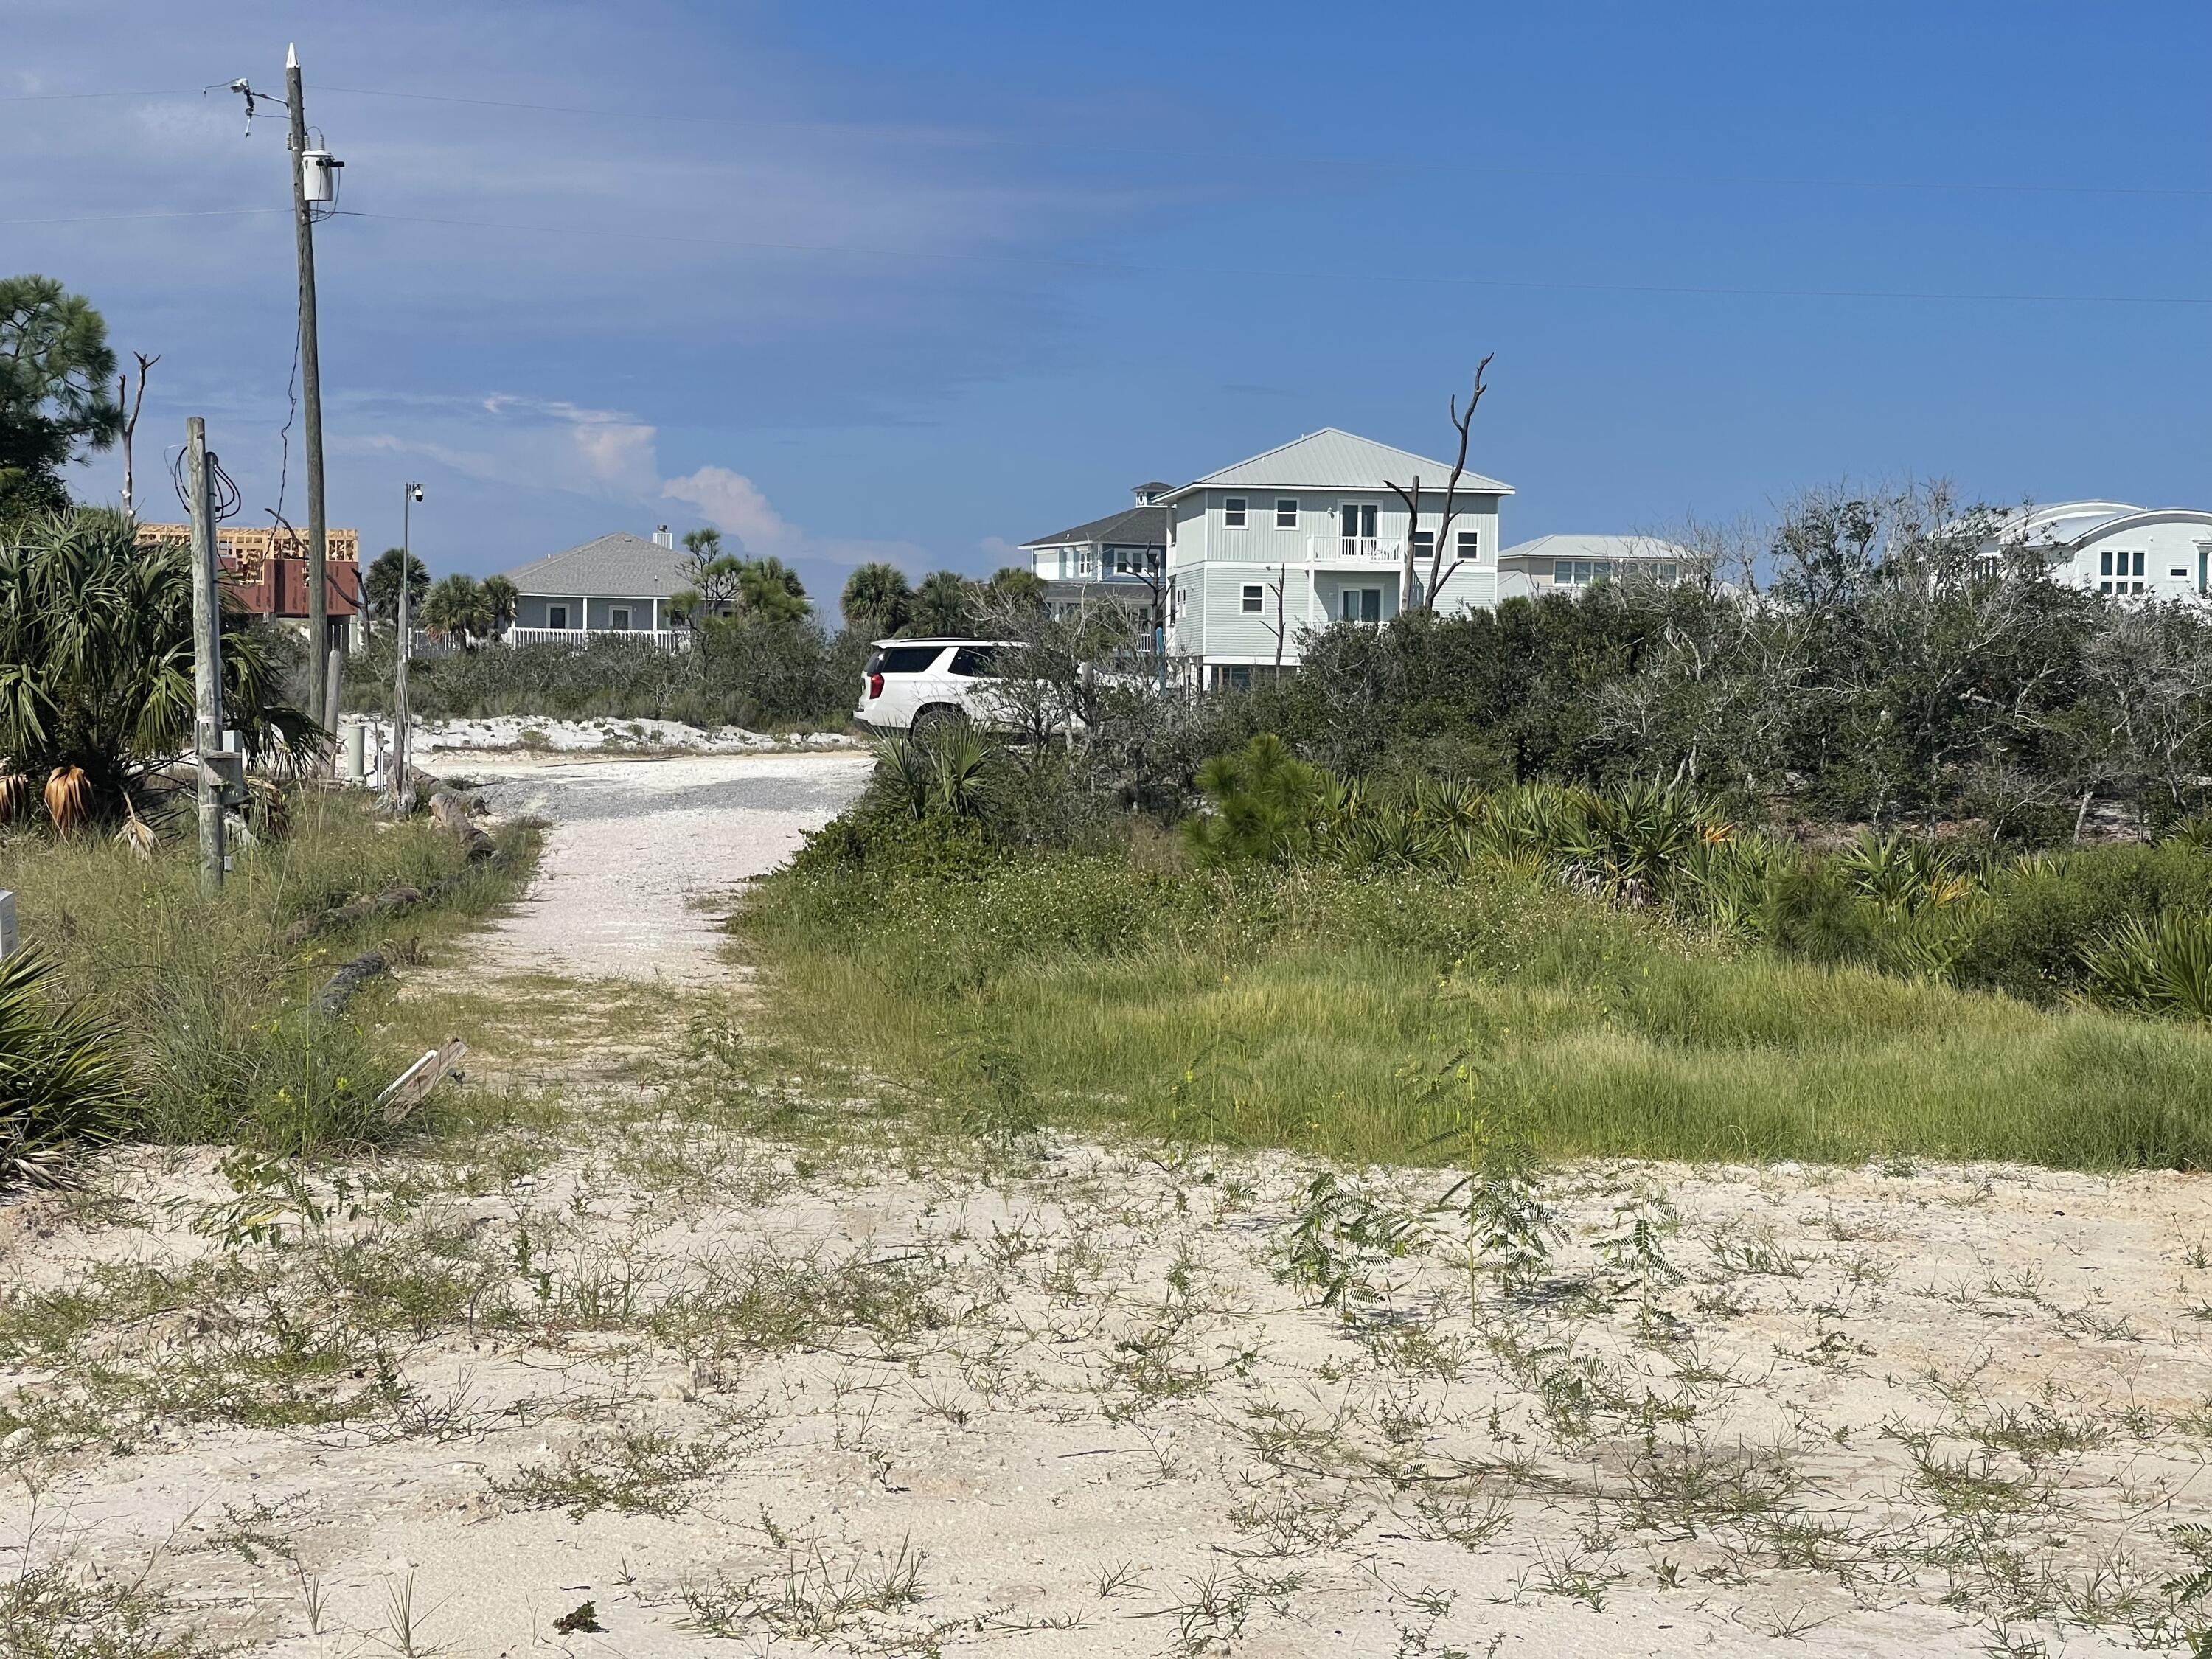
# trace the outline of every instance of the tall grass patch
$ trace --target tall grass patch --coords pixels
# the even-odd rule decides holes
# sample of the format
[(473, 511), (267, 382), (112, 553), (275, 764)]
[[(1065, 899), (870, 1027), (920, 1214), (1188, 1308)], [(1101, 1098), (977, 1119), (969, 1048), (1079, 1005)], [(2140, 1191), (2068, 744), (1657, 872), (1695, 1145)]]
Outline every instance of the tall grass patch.
[(1855, 1161), (1888, 1155), (2018, 1159), (2070, 1167), (2198, 1166), (2212, 1160), (2212, 1038), (2203, 1029), (2063, 1002), (2052, 1006), (1853, 964), (1795, 960), (1740, 937), (1613, 902), (1504, 863), (1443, 871), (1374, 866), (1143, 867), (1122, 854), (1019, 853), (976, 848), (927, 867), (811, 859), (756, 892), (739, 926), (771, 971), (766, 1024), (797, 1039), (834, 1030), (857, 1060), (956, 1096), (981, 1050), (1015, 1067), (1046, 1109), (1069, 1124), (1133, 1122), (1178, 1133), (1389, 1161), (1447, 1157), (1455, 1124), (1469, 1114), (1511, 1114), (1552, 1153)]
[[(220, 895), (201, 893), (192, 847), (173, 840), (146, 859), (103, 837), (21, 835), (0, 844), (0, 884), (16, 891), (22, 934), (53, 963), (54, 988), (104, 1020), (129, 1079), (136, 1133), (164, 1141), (240, 1141), (271, 1152), (296, 1153), (374, 1141), (390, 1133), (370, 1107), (375, 1095), (409, 1059), (378, 1026), (382, 993), (373, 988), (337, 1017), (315, 1012), (311, 999), (337, 964), (371, 947), (410, 958), (514, 895), (526, 857), (503, 869), (468, 868), (459, 844), (426, 822), (381, 824), (352, 797), (307, 793), (295, 801), (289, 835), (240, 850)], [(426, 893), (458, 874), (435, 902), (301, 939), (294, 926), (356, 897), (406, 886)], [(528, 834), (509, 832), (514, 851), (530, 851)]]

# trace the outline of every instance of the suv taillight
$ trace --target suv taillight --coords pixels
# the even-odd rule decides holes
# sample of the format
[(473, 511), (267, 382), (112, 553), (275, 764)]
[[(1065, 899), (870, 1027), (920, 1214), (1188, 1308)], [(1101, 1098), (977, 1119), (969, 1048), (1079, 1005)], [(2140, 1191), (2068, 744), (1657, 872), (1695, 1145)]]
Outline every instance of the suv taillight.
[(871, 700), (879, 697), (884, 690), (884, 677), (881, 672), (871, 673), (867, 678), (867, 696)]

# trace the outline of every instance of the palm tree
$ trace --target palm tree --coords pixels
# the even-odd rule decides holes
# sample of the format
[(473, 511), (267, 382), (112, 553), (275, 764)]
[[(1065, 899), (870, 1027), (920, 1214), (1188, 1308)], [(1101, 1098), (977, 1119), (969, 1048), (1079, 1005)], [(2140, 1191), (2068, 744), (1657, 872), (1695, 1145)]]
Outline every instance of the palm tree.
[(909, 625), (926, 635), (957, 636), (972, 628), (971, 601), (973, 585), (968, 578), (951, 570), (940, 570), (929, 574), (916, 590), (909, 614)]
[(890, 635), (909, 621), (915, 594), (903, 572), (890, 562), (876, 562), (860, 565), (849, 577), (842, 590), (841, 609), (848, 627), (874, 635)]
[(795, 622), (807, 616), (812, 608), (798, 574), (773, 556), (745, 562), (739, 570), (738, 604), (742, 612), (771, 622)]
[(484, 579), (480, 586), (489, 613), (489, 633), (495, 637), (502, 636), (514, 621), (518, 611), (520, 594), (515, 584), (504, 575), (495, 574)]
[(402, 561), (407, 561), (410, 610), (417, 615), (431, 582), (427, 568), (421, 558), (395, 547), (387, 549), (372, 562), (363, 581), (368, 620), (378, 624), (390, 623), (396, 626)]
[[(185, 542), (140, 545), (132, 520), (112, 509), (81, 507), (0, 528), (0, 768), (11, 775), (42, 780), (58, 768), (82, 768), (96, 812), (118, 816), (148, 774), (169, 763), (190, 743), (195, 711), (191, 554)], [(250, 755), (259, 760), (286, 749), (295, 755), (320, 733), (313, 720), (283, 700), (287, 653), (279, 639), (240, 613), (227, 611), (221, 621), (225, 724), (240, 732)]]
[(448, 637), (458, 636), (465, 647), (490, 632), (490, 608), (479, 582), (463, 573), (453, 573), (437, 581), (430, 589), (422, 606), (422, 622), (428, 630)]

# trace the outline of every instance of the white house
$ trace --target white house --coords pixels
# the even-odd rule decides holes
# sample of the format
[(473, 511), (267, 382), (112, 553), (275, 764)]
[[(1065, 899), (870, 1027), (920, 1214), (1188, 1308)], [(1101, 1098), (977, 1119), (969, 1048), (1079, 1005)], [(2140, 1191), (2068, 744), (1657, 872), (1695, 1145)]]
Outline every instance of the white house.
[(2171, 599), (2212, 597), (2212, 511), (2183, 508), (2144, 509), (2118, 502), (2091, 500), (2013, 511), (2005, 515), (1984, 550), (1993, 556), (2008, 550), (2035, 553), (2053, 579), (2103, 594)]
[(1575, 596), (1595, 582), (1626, 580), (1638, 574), (1664, 586), (1674, 585), (1695, 556), (1676, 544), (1644, 536), (1549, 534), (1504, 549), (1498, 556), (1495, 597), (1499, 600), (1517, 597), (1535, 598), (1552, 592)]
[[(1325, 428), (1166, 492), (1167, 654), (1190, 665), (1206, 684), (1243, 685), (1300, 661), (1299, 634), (1337, 622), (1381, 623), (1400, 611), (1402, 562), (1410, 536), (1419, 580), (1427, 580), (1451, 465), (1333, 428)], [(1472, 472), (1459, 479), (1437, 599), (1440, 611), (1492, 605), (1497, 598), (1499, 505), (1511, 486)], [(1418, 480), (1419, 522), (1410, 525), (1405, 503), (1390, 486), (1413, 489)]]
[(634, 643), (677, 649), (689, 645), (690, 631), (672, 626), (668, 601), (690, 586), (687, 552), (676, 547), (668, 526), (663, 525), (649, 540), (625, 532), (612, 532), (505, 573), (519, 591), (516, 616), (506, 638), (510, 645), (583, 644), (598, 635), (619, 635)]

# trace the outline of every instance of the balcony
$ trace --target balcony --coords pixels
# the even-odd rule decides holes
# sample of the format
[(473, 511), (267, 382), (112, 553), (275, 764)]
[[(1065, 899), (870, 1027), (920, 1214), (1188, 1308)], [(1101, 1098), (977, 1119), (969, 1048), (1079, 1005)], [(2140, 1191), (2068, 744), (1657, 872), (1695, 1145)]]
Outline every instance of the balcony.
[(1347, 564), (1356, 566), (1395, 565), (1402, 560), (1405, 544), (1402, 539), (1334, 535), (1308, 538), (1308, 558), (1316, 564)]
[(503, 639), (511, 647), (557, 646), (580, 648), (592, 642), (610, 640), (623, 642), (641, 649), (675, 652), (690, 649), (694, 637), (690, 629), (552, 629), (511, 626)]

